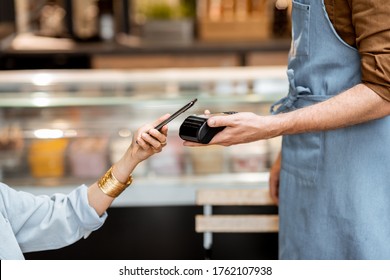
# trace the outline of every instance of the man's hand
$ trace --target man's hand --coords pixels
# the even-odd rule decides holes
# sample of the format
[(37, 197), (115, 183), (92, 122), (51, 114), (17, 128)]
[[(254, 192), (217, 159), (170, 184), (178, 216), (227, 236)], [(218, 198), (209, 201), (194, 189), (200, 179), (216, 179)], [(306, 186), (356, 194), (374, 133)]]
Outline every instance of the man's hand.
[[(222, 116), (213, 116), (209, 118), (207, 123), (211, 127), (218, 127), (225, 126), (226, 128), (220, 132), (212, 139), (208, 145), (216, 144), (224, 146), (229, 146), (237, 144), (247, 143), (262, 139), (270, 138), (270, 135), (268, 133), (268, 128), (261, 123), (265, 124), (267, 117), (263, 117), (249, 112), (243, 112), (230, 115)], [(185, 146), (201, 146), (205, 144), (202, 144), (186, 141), (184, 143)]]
[(272, 166), (270, 170), (269, 187), (270, 195), (273, 201), (277, 204), (279, 203), (279, 186), (280, 180), (281, 160), (281, 152), (280, 152), (277, 158)]

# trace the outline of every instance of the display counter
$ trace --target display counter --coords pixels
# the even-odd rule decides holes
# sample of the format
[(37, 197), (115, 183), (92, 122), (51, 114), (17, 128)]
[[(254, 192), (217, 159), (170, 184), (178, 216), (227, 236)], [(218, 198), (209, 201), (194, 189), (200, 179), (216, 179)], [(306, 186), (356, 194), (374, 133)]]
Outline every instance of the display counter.
[(123, 153), (131, 142), (131, 137), (138, 127), (153, 120), (166, 113), (172, 113), (193, 98), (198, 98), (197, 104), (187, 112), (169, 124), (168, 145), (163, 151), (140, 164), (134, 172), (134, 184), (112, 205), (117, 207), (159, 205), (195, 205), (195, 193), (198, 188), (254, 188), (267, 186), (269, 168), (280, 148), (280, 139), (264, 140), (232, 147), (213, 146), (197, 148), (184, 147), (177, 131), (186, 115), (203, 113), (206, 108), (213, 112), (230, 111), (248, 111), (263, 115), (269, 114), (269, 105), (287, 93), (288, 85), (284, 67), (234, 67), (230, 68), (208, 68), (122, 71), (104, 70), (66, 70), (8, 71), (0, 72), (0, 175), (1, 181), (15, 188), (37, 194), (67, 193), (80, 184), (88, 185), (96, 181)]

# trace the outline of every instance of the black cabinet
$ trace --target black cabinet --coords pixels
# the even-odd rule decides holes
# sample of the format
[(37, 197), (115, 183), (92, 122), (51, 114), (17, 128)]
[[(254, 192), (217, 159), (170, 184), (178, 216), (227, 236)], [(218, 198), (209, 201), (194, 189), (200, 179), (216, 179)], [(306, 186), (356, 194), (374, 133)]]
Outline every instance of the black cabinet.
[[(204, 259), (203, 242), (203, 235), (195, 232), (194, 216), (202, 212), (202, 208), (197, 206), (165, 206), (163, 207), (136, 207), (114, 208), (109, 209), (107, 221), (100, 229), (90, 235), (87, 239), (83, 239), (72, 245), (58, 250), (30, 253), (25, 254), (26, 259), (37, 259), (66, 260), (70, 259), (91, 260), (109, 259), (116, 260), (122, 259), (133, 260), (180, 260)], [(213, 246), (212, 259), (277, 259), (278, 249), (278, 235), (274, 233), (246, 233), (242, 234), (215, 234), (213, 240)], [(267, 210), (275, 213), (276, 209), (272, 208)]]

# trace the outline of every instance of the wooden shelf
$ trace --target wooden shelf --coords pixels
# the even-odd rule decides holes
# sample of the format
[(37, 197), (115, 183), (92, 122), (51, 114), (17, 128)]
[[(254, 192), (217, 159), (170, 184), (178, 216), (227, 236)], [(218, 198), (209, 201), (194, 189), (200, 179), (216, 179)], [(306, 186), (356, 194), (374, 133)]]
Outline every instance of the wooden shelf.
[(196, 41), (190, 44), (176, 45), (166, 44), (162, 45), (150, 44), (137, 41), (121, 40), (121, 43), (115, 42), (74, 43), (68, 48), (64, 49), (22, 48), (14, 49), (11, 42), (10, 46), (4, 48), (0, 57), (0, 69), (4, 70), (21, 69), (66, 69), (71, 68), (76, 69), (103, 68), (139, 68), (145, 66), (142, 68), (183, 67), (241, 66), (254, 65), (266, 65), (258, 61), (254, 64), (252, 59), (254, 54), (264, 54), (279, 57), (271, 61), (287, 61), (287, 56), (291, 41), (287, 39), (271, 39), (266, 40), (247, 42), (204, 42)]

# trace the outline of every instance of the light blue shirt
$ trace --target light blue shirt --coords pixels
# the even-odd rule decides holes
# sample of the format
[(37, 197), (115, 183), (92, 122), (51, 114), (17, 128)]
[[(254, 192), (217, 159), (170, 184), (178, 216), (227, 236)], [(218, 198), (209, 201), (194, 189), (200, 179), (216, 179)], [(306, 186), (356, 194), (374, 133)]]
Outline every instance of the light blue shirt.
[(24, 259), (23, 253), (27, 252), (57, 249), (72, 244), (83, 237), (87, 238), (90, 233), (102, 226), (108, 214), (106, 213), (99, 217), (95, 210), (88, 204), (87, 191), (87, 187), (83, 185), (77, 188), (67, 195), (63, 194), (56, 194), (50, 197), (45, 195), (35, 196), (29, 193), (17, 191), (0, 182), (0, 259)]

